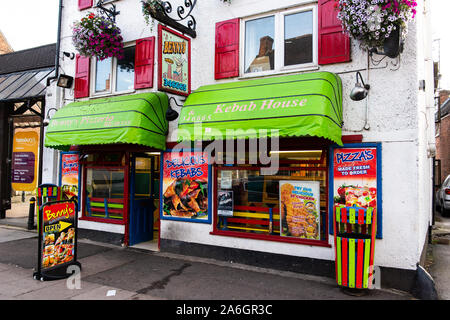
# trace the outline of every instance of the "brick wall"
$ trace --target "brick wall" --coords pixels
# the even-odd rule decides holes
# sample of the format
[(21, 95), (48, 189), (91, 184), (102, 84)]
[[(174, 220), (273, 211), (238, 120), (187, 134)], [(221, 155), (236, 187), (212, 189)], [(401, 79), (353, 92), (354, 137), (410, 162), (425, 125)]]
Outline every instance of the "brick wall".
[(13, 52), (13, 50), (8, 43), (6, 39), (0, 31), (0, 54), (4, 54), (6, 53)]
[(450, 114), (446, 114), (441, 120), (440, 124), (439, 136), (436, 136), (436, 159), (441, 159), (441, 184), (445, 178), (450, 172)]

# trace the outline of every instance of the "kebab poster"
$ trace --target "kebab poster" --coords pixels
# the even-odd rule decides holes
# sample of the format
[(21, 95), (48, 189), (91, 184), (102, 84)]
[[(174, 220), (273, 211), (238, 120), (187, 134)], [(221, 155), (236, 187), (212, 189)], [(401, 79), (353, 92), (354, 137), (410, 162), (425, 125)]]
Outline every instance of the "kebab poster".
[(334, 149), (333, 160), (333, 195), (334, 205), (339, 204), (347, 206), (355, 206), (365, 208), (370, 207), (377, 208), (377, 150), (374, 146), (373, 148), (340, 148)]
[(40, 220), (42, 223), (39, 232), (39, 262), (38, 273), (54, 270), (61, 266), (75, 263), (76, 255), (76, 223), (77, 219), (76, 208), (76, 202), (71, 200), (66, 201), (52, 202), (44, 205), (40, 210)]
[(320, 238), (320, 181), (297, 181), (283, 180), (279, 182), (280, 198), (280, 235), (285, 236), (319, 240)]
[(161, 219), (177, 219), (200, 222), (210, 222), (208, 196), (208, 178), (209, 168), (207, 154), (202, 152), (193, 151), (184, 152), (164, 152), (161, 165), (162, 171), (162, 178)]

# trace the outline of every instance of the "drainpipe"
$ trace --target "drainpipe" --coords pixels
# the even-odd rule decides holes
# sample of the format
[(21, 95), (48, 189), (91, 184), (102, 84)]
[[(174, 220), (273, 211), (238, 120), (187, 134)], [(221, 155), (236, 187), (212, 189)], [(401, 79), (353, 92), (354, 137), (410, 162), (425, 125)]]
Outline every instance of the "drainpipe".
[(59, 8), (58, 21), (57, 40), (56, 45), (55, 66), (55, 75), (52, 77), (47, 78), (47, 88), (50, 84), (50, 81), (53, 80), (57, 79), (59, 75), (59, 60), (61, 36), (62, 13), (63, 5), (63, 0), (59, 0)]

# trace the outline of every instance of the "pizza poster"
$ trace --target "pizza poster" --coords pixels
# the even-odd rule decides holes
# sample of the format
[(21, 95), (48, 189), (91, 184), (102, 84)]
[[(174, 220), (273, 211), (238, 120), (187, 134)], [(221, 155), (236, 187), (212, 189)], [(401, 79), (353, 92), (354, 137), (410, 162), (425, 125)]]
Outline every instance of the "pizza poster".
[(199, 151), (194, 151), (170, 152), (164, 152), (161, 161), (161, 201), (161, 219), (178, 219), (196, 222), (210, 222), (209, 209), (208, 179), (209, 173), (208, 157), (206, 153)]
[(158, 89), (180, 95), (187, 96), (190, 92), (190, 39), (172, 30), (161, 25), (159, 25), (159, 40), (158, 44), (159, 54), (159, 74)]
[(280, 236), (295, 237), (305, 239), (309, 239), (320, 240), (320, 181), (305, 181), (283, 180), (279, 181), (280, 199)]
[(333, 197), (335, 205), (355, 206), (363, 208), (371, 207), (376, 209), (377, 205), (377, 147), (369, 147), (367, 148), (338, 148), (334, 149), (333, 160)]
[(50, 203), (43, 206), (41, 210), (42, 214), (42, 225), (40, 230), (41, 256), (41, 269), (46, 270), (51, 269), (74, 261), (76, 246), (75, 234), (76, 230), (76, 221), (77, 217), (76, 210), (76, 203), (73, 201), (66, 201), (62, 202)]
[(73, 198), (78, 199), (78, 189), (79, 181), (78, 183), (79, 171), (79, 153), (61, 153), (61, 180), (60, 184), (62, 189), (64, 193), (69, 199)]

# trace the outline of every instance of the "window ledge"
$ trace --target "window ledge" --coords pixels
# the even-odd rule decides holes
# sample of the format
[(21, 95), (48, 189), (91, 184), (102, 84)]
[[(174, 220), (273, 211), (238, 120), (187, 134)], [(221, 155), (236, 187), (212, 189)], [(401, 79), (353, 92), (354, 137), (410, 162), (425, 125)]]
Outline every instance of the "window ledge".
[(318, 66), (308, 66), (308, 67), (292, 69), (286, 69), (277, 71), (260, 73), (254, 73), (245, 74), (241, 76), (238, 77), (238, 80), (246, 80), (254, 78), (258, 78), (270, 76), (274, 76), (281, 75), (299, 73), (311, 71), (316, 71), (320, 69), (320, 67)]
[(136, 90), (133, 89), (133, 90), (124, 91), (111, 93), (112, 92), (102, 93), (97, 93), (93, 94), (89, 97), (90, 99), (103, 98), (115, 96), (119, 96), (124, 95), (136, 93)]
[(277, 236), (256, 234), (244, 233), (232, 231), (215, 230), (209, 233), (213, 235), (225, 236), (244, 238), (269, 241), (290, 243), (302, 245), (316, 246), (329, 248), (333, 247), (325, 240), (319, 240), (299, 239)]
[(79, 220), (96, 222), (103, 223), (116, 224), (121, 225), (125, 225), (125, 223), (123, 220), (119, 220), (102, 218), (90, 217), (83, 216), (79, 218)]

